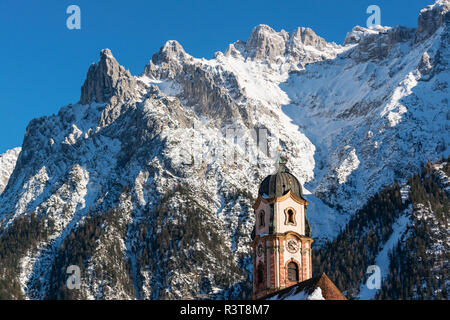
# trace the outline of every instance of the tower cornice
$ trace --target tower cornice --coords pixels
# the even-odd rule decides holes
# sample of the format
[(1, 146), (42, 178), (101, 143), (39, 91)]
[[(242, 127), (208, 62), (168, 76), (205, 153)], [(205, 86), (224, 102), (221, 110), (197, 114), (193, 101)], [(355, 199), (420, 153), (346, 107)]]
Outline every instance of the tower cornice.
[(258, 195), (258, 197), (254, 205), (253, 206), (254, 211), (258, 208), (261, 201), (265, 203), (280, 202), (285, 200), (289, 198), (293, 199), (296, 202), (303, 205), (309, 205), (309, 202), (306, 200), (297, 196), (289, 190), (286, 194), (280, 197), (268, 198), (264, 198), (260, 195)]
[(311, 237), (303, 236), (296, 232), (292, 231), (288, 231), (288, 232), (283, 233), (265, 234), (261, 236), (256, 234), (254, 240), (253, 238), (252, 245), (253, 245), (262, 239), (268, 240), (277, 239), (281, 239), (285, 240), (291, 236), (295, 236), (296, 237), (302, 242), (308, 242), (313, 243), (314, 241)]

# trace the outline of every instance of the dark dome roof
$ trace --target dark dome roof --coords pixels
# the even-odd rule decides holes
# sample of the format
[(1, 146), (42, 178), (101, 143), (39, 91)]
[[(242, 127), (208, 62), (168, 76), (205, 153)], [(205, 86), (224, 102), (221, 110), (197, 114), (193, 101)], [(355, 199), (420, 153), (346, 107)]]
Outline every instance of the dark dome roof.
[(281, 164), (276, 174), (270, 175), (264, 179), (260, 186), (259, 191), (259, 195), (271, 198), (278, 197), (285, 195), (289, 190), (295, 195), (300, 198), (304, 198), (301, 185), (297, 178), (293, 175)]

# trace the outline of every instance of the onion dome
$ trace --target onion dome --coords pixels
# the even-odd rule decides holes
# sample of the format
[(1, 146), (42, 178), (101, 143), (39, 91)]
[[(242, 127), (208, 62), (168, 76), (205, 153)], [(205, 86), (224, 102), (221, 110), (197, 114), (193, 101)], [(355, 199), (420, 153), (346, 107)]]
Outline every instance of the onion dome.
[(302, 187), (300, 183), (296, 177), (292, 174), (289, 171), (286, 167), (286, 160), (279, 158), (278, 169), (275, 174), (267, 176), (262, 182), (259, 189), (259, 195), (265, 198), (271, 198), (280, 197), (286, 194), (290, 191), (296, 196), (300, 198), (304, 199), (303, 194)]

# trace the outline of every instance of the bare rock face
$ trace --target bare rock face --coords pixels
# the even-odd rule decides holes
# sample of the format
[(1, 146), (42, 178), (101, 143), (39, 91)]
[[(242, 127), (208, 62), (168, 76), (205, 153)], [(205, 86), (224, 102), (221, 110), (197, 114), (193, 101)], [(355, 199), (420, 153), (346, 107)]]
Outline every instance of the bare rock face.
[(430, 62), (430, 58), (428, 53), (426, 51), (422, 56), (421, 60), (418, 66), (418, 70), (423, 74), (421, 75), (427, 75), (429, 74), (431, 69), (432, 69), (432, 66)]
[(136, 85), (136, 83), (130, 72), (124, 69), (116, 60), (109, 49), (103, 49), (100, 53), (100, 61), (91, 65), (88, 71), (87, 77), (81, 89), (81, 96), (80, 103), (84, 105), (94, 102), (100, 103), (107, 102), (110, 97), (115, 96), (121, 99), (128, 99), (132, 97), (132, 92)]
[[(354, 27), (352, 31), (348, 33), (344, 41), (344, 45), (358, 44), (357, 48), (351, 53), (352, 58), (358, 62), (362, 62), (370, 60), (379, 61), (388, 57), (394, 47), (398, 43), (411, 41), (411, 43), (423, 41), (432, 35), (442, 26), (447, 26), (450, 19), (450, 0), (437, 0), (433, 5), (421, 10), (418, 19), (418, 28), (416, 29), (401, 26), (397, 26), (392, 28), (379, 26), (370, 29), (359, 26)], [(422, 67), (427, 64), (425, 56), (421, 67), (426, 75), (427, 71)]]
[[(311, 28), (300, 27), (290, 33), (289, 41), (286, 44), (286, 48), (285, 55), (288, 56), (290, 61), (297, 64), (302, 68), (307, 64), (313, 62), (327, 59), (335, 57), (334, 49), (339, 47), (334, 43), (329, 43), (315, 33)], [(317, 52), (321, 52), (318, 56)]]
[(355, 26), (352, 30), (351, 32), (347, 33), (344, 43), (344, 45), (356, 44), (360, 42), (360, 41), (364, 36), (365, 32), (370, 29), (366, 29), (366, 28), (359, 26)]
[[(266, 61), (270, 63), (278, 63), (281, 57), (287, 58), (292, 62), (298, 62), (308, 57), (307, 51), (309, 47), (326, 52), (327, 47), (333, 47), (336, 45), (327, 43), (324, 39), (320, 37), (310, 28), (300, 27), (290, 33), (283, 30), (278, 32), (266, 25), (259, 25), (253, 29), (253, 31), (246, 43), (241, 41), (236, 42), (233, 47), (229, 47), (225, 55), (236, 54), (232, 49), (236, 49), (253, 60), (260, 61)], [(311, 61), (302, 61), (306, 63)]]
[(160, 49), (159, 54), (155, 54), (152, 59), (154, 63), (155, 63), (169, 62), (173, 60), (180, 61), (184, 61), (185, 59), (190, 57), (185, 51), (184, 49), (178, 41), (174, 40), (170, 40), (166, 42), (164, 46)]
[[(225, 53), (217, 52), (214, 61), (208, 62), (191, 57), (177, 41), (171, 40), (166, 42), (159, 52), (154, 55), (149, 63), (145, 68), (144, 75), (153, 81), (162, 82), (179, 89), (172, 93), (192, 107), (198, 115), (214, 118), (213, 122), (220, 127), (234, 122), (238, 119), (248, 127), (253, 127), (252, 115), (255, 111), (256, 106), (248, 101), (245, 81), (239, 83), (237, 71), (230, 67), (233, 63), (227, 58), (236, 59), (237, 65), (245, 62), (254, 63), (255, 68), (260, 68), (260, 63), (268, 67), (269, 72), (281, 72), (301, 69), (308, 63), (335, 58), (338, 47), (335, 43), (328, 43), (323, 39), (315, 34), (311, 28), (298, 28), (290, 33), (283, 30), (278, 32), (266, 25), (258, 25), (253, 30), (246, 42), (239, 40), (229, 46)], [(263, 113), (267, 111), (265, 107), (258, 107), (258, 112)], [(228, 61), (223, 64), (224, 60)]]
[(278, 33), (270, 27), (266, 25), (259, 25), (254, 28), (248, 40), (246, 45), (246, 49), (252, 59), (258, 60), (262, 60), (266, 59), (269, 61), (275, 61), (276, 58), (284, 55), (286, 47), (286, 42), (289, 38), (289, 34), (283, 30)]
[(325, 40), (317, 35), (311, 28), (299, 27), (289, 35), (292, 43), (298, 44), (300, 43), (306, 46), (311, 46), (316, 48), (321, 49), (325, 48), (326, 44), (327, 44)]
[(169, 40), (161, 48), (159, 52), (154, 54), (150, 62), (145, 68), (144, 74), (151, 74), (157, 78), (165, 78), (172, 79), (182, 70), (183, 66), (183, 62), (188, 61), (193, 61), (192, 57), (186, 53), (183, 47), (175, 40)]
[(421, 40), (430, 36), (438, 29), (444, 24), (448, 24), (450, 20), (450, 0), (437, 0), (434, 4), (427, 7), (421, 10), (418, 19), (417, 40)]
[(231, 122), (235, 119), (243, 119), (247, 122), (247, 110), (238, 108), (235, 102), (227, 95), (223, 85), (226, 83), (237, 87), (236, 80), (233, 75), (222, 70), (224, 72), (214, 72), (206, 69), (192, 57), (185, 52), (183, 48), (177, 41), (171, 40), (164, 45), (157, 54), (153, 55), (152, 59), (145, 68), (144, 74), (150, 78), (162, 81), (172, 81), (184, 89), (177, 96), (186, 101), (188, 105), (193, 106), (196, 112), (200, 115), (209, 116), (213, 115), (219, 124)]
[(344, 43), (345, 45), (358, 44), (357, 48), (355, 50), (351, 55), (356, 61), (361, 62), (372, 60), (380, 60), (386, 58), (397, 43), (405, 42), (414, 38), (415, 29), (401, 26), (397, 26), (392, 28), (379, 26), (375, 28), (371, 29), (364, 28), (359, 26), (353, 28), (352, 32), (348, 33)]

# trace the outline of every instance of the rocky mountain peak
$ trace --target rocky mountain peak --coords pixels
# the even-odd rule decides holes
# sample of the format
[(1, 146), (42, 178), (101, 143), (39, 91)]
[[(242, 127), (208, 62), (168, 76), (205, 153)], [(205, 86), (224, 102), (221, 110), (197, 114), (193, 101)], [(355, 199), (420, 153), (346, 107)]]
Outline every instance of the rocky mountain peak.
[(100, 53), (100, 59), (97, 63), (93, 63), (89, 68), (86, 79), (81, 89), (81, 96), (80, 103), (84, 105), (94, 102), (101, 103), (105, 102), (114, 95), (118, 95), (119, 98), (126, 99), (132, 96), (132, 89), (135, 82), (129, 71), (119, 64), (112, 54), (111, 49), (103, 49)]
[(421, 10), (418, 19), (417, 37), (419, 41), (432, 35), (438, 29), (444, 24), (448, 24), (450, 20), (450, 0), (437, 0), (434, 4), (427, 7)]
[(275, 36), (279, 34), (274, 29), (267, 25), (263, 24), (259, 24), (253, 28), (251, 35), (249, 37), (248, 42), (256, 41), (257, 39), (270, 38), (271, 36)]
[(402, 26), (389, 27), (381, 26), (377, 26), (373, 28), (365, 28), (360, 26), (356, 26), (346, 36), (344, 43), (344, 45), (358, 44), (358, 45), (351, 55), (356, 61), (381, 60), (387, 57), (396, 44), (408, 41), (414, 38), (415, 33), (415, 29)]
[(377, 26), (377, 29), (371, 29), (365, 28), (361, 26), (354, 26), (351, 32), (348, 32), (344, 41), (344, 45), (355, 44), (359, 43), (362, 39), (366, 35), (370, 33), (378, 33), (378, 30), (379, 26)]
[(112, 59), (117, 62), (114, 57), (110, 49), (109, 48), (105, 48), (100, 51), (100, 55), (101, 59), (105, 59), (109, 58)]
[[(312, 61), (323, 60), (326, 56), (330, 57), (335, 55), (333, 51), (336, 45), (327, 43), (324, 39), (320, 37), (310, 28), (304, 27), (300, 27), (289, 33), (284, 30), (278, 32), (266, 25), (261, 24), (254, 28), (247, 42), (238, 41), (226, 51), (225, 55), (237, 56), (238, 52), (254, 60), (265, 61), (272, 63), (277, 63), (281, 61), (285, 58), (296, 66), (299, 63), (303, 65)], [(325, 53), (318, 55), (316, 49)]]
[(290, 34), (290, 39), (295, 42), (300, 43), (306, 46), (312, 46), (320, 49), (326, 46), (326, 41), (315, 33), (311, 28), (307, 27), (299, 27)]
[(261, 24), (255, 27), (252, 32), (246, 44), (246, 50), (251, 58), (258, 60), (262, 60), (266, 59), (272, 61), (278, 56), (284, 55), (286, 41), (287, 41), (289, 37), (288, 33), (283, 30), (281, 32), (277, 32), (269, 26)]
[(186, 53), (184, 49), (178, 41), (174, 40), (169, 40), (160, 48), (159, 52), (154, 54), (148, 64), (145, 68), (144, 74), (146, 74), (156, 78), (169, 78), (171, 79), (183, 69), (184, 62), (191, 61), (193, 60), (192, 56)]
[(155, 64), (163, 62), (167, 62), (175, 60), (179, 61), (183, 61), (188, 56), (184, 49), (178, 41), (174, 40), (168, 40), (160, 50), (158, 54), (153, 55), (152, 60)]

